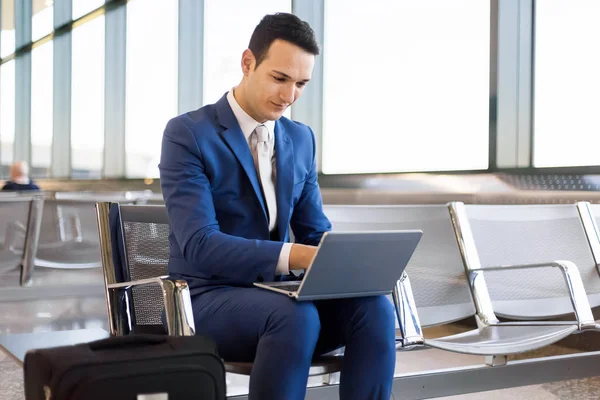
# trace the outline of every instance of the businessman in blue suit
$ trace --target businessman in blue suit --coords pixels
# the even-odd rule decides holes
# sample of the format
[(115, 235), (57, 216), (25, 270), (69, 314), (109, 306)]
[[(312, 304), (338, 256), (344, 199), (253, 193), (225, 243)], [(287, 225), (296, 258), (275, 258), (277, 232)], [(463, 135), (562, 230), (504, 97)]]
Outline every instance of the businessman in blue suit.
[[(298, 279), (289, 271), (307, 269), (322, 235), (332, 227), (323, 212), (315, 160), (315, 136), (308, 126), (281, 116), (300, 95), (311, 77), (315, 58), (319, 52), (313, 31), (308, 24), (292, 14), (266, 15), (256, 28), (241, 59), (242, 81), (215, 103), (169, 120), (164, 133), (160, 166), (161, 185), (170, 221), (170, 249), (169, 274), (187, 280), (190, 285), (197, 333), (213, 337), (223, 358), (228, 361), (253, 361), (249, 398), (254, 399), (304, 399), (311, 358), (346, 345), (339, 391), (342, 399), (390, 399), (395, 361), (395, 328), (393, 307), (384, 296), (306, 302), (298, 302), (286, 296), (254, 287), (253, 282)], [(295, 243), (289, 243), (290, 225), (295, 235)]]

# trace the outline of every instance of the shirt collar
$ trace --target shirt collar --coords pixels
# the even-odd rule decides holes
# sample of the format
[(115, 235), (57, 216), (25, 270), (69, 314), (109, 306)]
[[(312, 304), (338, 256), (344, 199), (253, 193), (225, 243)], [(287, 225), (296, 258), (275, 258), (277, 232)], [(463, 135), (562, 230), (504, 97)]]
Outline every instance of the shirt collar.
[[(243, 110), (236, 100), (234, 96), (234, 87), (227, 93), (227, 99), (237, 121), (247, 141), (249, 142), (249, 138), (252, 133), (255, 129), (259, 123), (255, 120)], [(269, 140), (272, 140), (274, 136), (274, 131), (275, 121), (267, 121), (263, 123), (267, 128), (269, 132)]]

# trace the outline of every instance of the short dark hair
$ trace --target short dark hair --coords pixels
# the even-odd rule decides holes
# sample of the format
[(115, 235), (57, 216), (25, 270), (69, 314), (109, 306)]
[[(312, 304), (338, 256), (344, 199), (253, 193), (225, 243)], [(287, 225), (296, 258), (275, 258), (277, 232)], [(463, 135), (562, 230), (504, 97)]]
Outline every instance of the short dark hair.
[(279, 39), (289, 42), (301, 48), (310, 54), (319, 55), (319, 47), (315, 37), (315, 33), (308, 23), (302, 20), (293, 14), (285, 13), (277, 13), (270, 15), (265, 15), (255, 29), (250, 40), (249, 47), (256, 59), (256, 68), (264, 60), (272, 43), (276, 40)]

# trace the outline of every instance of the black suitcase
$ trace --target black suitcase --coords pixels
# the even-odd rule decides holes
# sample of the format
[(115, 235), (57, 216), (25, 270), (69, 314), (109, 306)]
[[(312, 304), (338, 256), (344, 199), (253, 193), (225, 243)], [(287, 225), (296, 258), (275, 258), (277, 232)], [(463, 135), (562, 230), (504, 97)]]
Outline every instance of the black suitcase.
[(27, 400), (139, 400), (148, 399), (167, 400), (193, 399), (224, 400), (226, 391), (224, 363), (218, 355), (214, 341), (207, 337), (199, 336), (132, 335), (121, 337), (114, 337), (84, 344), (29, 351), (26, 355), (24, 365), (25, 396)]

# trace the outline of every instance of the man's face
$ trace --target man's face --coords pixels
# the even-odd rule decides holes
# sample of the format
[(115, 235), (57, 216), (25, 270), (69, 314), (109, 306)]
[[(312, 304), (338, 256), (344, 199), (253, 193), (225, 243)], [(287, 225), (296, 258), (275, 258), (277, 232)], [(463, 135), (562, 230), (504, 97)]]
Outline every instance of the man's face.
[(242, 65), (246, 81), (246, 104), (250, 115), (258, 122), (263, 122), (267, 120), (278, 120), (287, 108), (299, 98), (311, 77), (314, 64), (315, 56), (295, 45), (282, 40), (276, 40), (271, 45), (266, 56), (256, 69), (256, 60), (248, 49), (244, 54)]

